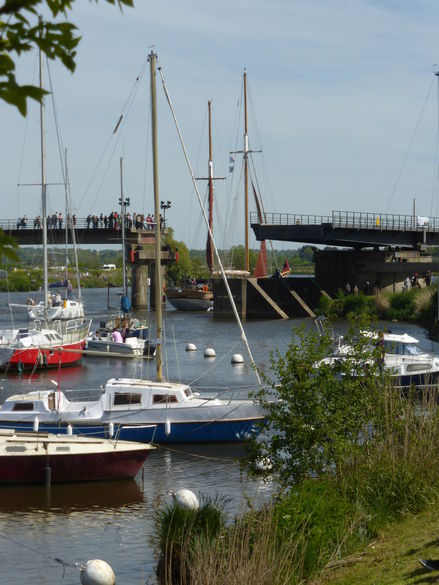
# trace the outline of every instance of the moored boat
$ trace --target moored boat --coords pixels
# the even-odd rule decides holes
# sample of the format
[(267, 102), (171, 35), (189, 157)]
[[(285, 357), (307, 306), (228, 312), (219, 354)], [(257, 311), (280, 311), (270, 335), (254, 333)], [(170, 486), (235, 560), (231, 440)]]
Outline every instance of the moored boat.
[(49, 434), (37, 432), (33, 433), (24, 433), (11, 429), (9, 430), (0, 430), (0, 483), (5, 484), (27, 483), (76, 482), (133, 478), (140, 469), (153, 446), (145, 444), (87, 437)]

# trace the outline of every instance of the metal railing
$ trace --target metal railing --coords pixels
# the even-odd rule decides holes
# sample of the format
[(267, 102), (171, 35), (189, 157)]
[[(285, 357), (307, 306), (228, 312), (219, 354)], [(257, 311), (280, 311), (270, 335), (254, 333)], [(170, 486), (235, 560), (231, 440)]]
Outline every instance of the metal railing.
[(278, 213), (262, 213), (260, 218), (259, 214), (255, 212), (250, 213), (250, 221), (255, 224), (270, 225), (313, 225), (330, 224), (332, 228), (363, 229), (385, 231), (397, 231), (401, 232), (410, 231), (416, 231), (439, 232), (439, 218), (408, 215), (362, 212), (338, 211), (333, 211), (331, 216)]
[[(121, 230), (120, 222), (106, 222), (99, 220), (96, 223), (86, 218), (77, 218), (74, 224), (75, 230), (79, 229), (82, 230), (87, 229), (91, 231), (94, 230), (119, 231)], [(24, 222), (22, 221), (10, 219), (0, 219), (0, 228), (5, 231), (26, 230), (37, 230), (42, 228), (41, 223), (32, 219)], [(48, 222), (48, 231), (57, 230), (65, 230), (66, 225), (64, 220), (60, 223), (58, 219), (57, 222)], [(146, 222), (138, 229), (143, 231), (147, 230), (155, 231), (156, 223), (151, 223), (147, 224)], [(126, 221), (126, 229), (136, 229), (132, 221)], [(165, 222), (162, 222), (162, 229), (166, 228)], [(67, 225), (71, 229), (71, 222), (69, 221)]]

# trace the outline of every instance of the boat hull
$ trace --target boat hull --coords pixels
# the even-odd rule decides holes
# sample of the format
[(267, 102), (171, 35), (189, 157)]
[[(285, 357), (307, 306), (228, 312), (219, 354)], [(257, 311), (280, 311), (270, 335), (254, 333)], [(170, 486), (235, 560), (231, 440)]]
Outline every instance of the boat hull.
[(82, 357), (82, 351), (85, 347), (85, 339), (75, 343), (63, 345), (61, 348), (55, 347), (48, 349), (42, 349), (35, 347), (24, 349), (16, 349), (8, 359), (2, 363), (1, 368), (15, 369), (19, 371), (45, 368), (49, 368), (61, 366), (72, 365), (80, 361)]
[[(238, 419), (230, 421), (207, 420), (194, 422), (169, 422), (167, 426), (165, 422), (132, 425), (113, 423), (114, 434), (121, 440), (148, 443), (170, 444), (177, 443), (227, 443), (244, 442), (259, 434), (260, 430), (258, 423), (263, 422), (262, 418), (258, 420), (252, 419), (242, 420)], [(105, 424), (72, 424), (72, 433), (99, 438), (109, 438), (109, 423)], [(15, 429), (19, 431), (33, 432), (33, 420), (19, 422), (0, 420), (0, 429)], [(43, 432), (62, 434), (67, 432), (67, 423), (49, 423), (39, 420), (39, 430)]]
[(192, 290), (185, 290), (168, 290), (166, 294), (169, 302), (176, 310), (185, 311), (205, 311), (213, 307), (213, 294), (210, 290), (208, 292)]
[(122, 452), (115, 452), (102, 454), (72, 455), (23, 455), (6, 456), (0, 454), (0, 483), (4, 484), (27, 483), (46, 483), (46, 468), (50, 467), (50, 483), (57, 483), (87, 481), (96, 481), (132, 478), (137, 474), (149, 453), (144, 451), (136, 451), (128, 455)]

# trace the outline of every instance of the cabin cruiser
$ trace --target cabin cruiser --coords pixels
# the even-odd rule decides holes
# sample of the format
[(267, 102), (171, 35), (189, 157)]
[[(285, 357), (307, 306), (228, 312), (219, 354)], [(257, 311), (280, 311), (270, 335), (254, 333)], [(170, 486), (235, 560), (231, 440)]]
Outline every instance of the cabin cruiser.
[[(364, 336), (370, 339), (371, 346), (380, 346), (383, 353), (383, 359), (384, 371), (401, 386), (430, 384), (428, 383), (436, 383), (439, 378), (439, 357), (426, 351), (421, 348), (419, 340), (405, 333), (399, 334), (388, 332), (364, 331)], [(343, 342), (343, 336), (336, 341), (336, 347), (332, 356), (321, 361), (327, 363), (349, 356), (350, 346)]]
[(219, 442), (238, 442), (247, 440), (258, 433), (260, 429), (258, 423), (263, 422), (266, 414), (261, 407), (248, 399), (221, 399), (217, 396), (203, 397), (192, 391), (189, 385), (182, 383), (158, 382), (127, 378), (112, 378), (107, 382), (99, 399), (94, 401), (69, 401), (62, 391), (35, 391), (8, 397), (0, 408), (0, 428), (11, 428), (31, 431), (37, 423), (41, 431), (56, 433), (66, 432), (70, 425), (74, 433), (104, 437), (115, 435), (123, 440), (164, 443)]

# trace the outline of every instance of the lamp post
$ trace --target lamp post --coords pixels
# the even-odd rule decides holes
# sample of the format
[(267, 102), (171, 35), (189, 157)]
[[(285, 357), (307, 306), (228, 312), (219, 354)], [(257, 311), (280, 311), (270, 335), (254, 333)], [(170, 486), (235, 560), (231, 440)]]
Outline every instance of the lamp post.
[(171, 201), (167, 200), (169, 201), (161, 201), (160, 206), (160, 207), (163, 211), (163, 227), (167, 228), (166, 227), (166, 210), (170, 208), (171, 208)]

